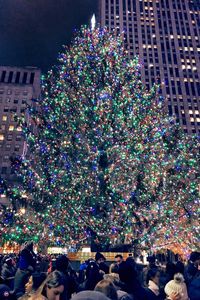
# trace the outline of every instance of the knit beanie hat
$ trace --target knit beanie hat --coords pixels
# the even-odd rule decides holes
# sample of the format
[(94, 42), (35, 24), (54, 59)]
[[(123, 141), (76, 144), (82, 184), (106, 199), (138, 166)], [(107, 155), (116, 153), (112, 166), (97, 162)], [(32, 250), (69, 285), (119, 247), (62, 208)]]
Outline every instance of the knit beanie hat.
[(97, 252), (95, 256), (95, 260), (98, 261), (100, 259), (106, 260), (105, 256), (101, 253), (99, 252)]
[(0, 284), (0, 299), (3, 300), (11, 300), (13, 299), (10, 288), (7, 286), (3, 284)]
[(183, 275), (180, 273), (178, 273), (174, 275), (174, 279), (170, 281), (166, 284), (165, 289), (164, 289), (167, 296), (169, 296), (173, 293), (179, 293), (180, 297), (180, 300), (188, 300), (188, 297), (186, 284), (185, 284)]
[(83, 291), (73, 295), (71, 299), (72, 300), (108, 300), (110, 299), (103, 294), (103, 293), (96, 291), (92, 291), (86, 290), (88, 291)]

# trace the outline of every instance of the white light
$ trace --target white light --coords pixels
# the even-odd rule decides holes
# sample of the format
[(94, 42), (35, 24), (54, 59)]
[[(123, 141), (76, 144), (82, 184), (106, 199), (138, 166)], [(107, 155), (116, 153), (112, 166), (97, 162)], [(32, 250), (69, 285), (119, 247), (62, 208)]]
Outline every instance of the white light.
[(83, 247), (82, 250), (83, 253), (87, 253), (91, 252), (91, 251), (90, 247)]
[(95, 15), (94, 13), (91, 19), (91, 29), (94, 30), (96, 25), (96, 20)]
[(25, 214), (26, 211), (25, 208), (21, 208), (20, 210), (20, 214)]

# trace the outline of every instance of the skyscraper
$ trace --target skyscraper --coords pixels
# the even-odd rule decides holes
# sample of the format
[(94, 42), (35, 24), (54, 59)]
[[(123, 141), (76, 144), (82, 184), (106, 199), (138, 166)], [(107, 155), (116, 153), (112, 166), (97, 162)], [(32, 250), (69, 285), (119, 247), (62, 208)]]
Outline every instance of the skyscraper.
[(0, 175), (5, 178), (9, 181), (13, 181), (14, 177), (10, 165), (11, 165), (10, 156), (20, 156), (26, 154), (26, 145), (22, 134), (21, 129), (18, 125), (15, 119), (15, 115), (19, 116), (25, 113), (26, 109), (26, 103), (31, 104), (31, 99), (39, 97), (40, 93), (40, 77), (41, 73), (39, 69), (31, 67), (20, 68), (14, 67), (8, 67), (0, 66)]
[(99, 17), (101, 26), (106, 26), (111, 30), (115, 28), (117, 33), (124, 32), (126, 46), (130, 57), (138, 55), (144, 66), (142, 70), (142, 78), (147, 88), (151, 87), (155, 81), (160, 83), (163, 96), (166, 100), (168, 107), (169, 114), (174, 115), (186, 133), (193, 133), (200, 134), (200, 2), (195, 0), (99, 0)]

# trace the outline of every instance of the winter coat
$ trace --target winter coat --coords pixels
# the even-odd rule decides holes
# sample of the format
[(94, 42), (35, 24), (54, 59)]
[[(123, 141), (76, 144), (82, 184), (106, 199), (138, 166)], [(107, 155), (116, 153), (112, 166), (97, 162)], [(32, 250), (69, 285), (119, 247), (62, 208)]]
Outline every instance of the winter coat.
[(19, 263), (19, 269), (21, 270), (25, 270), (29, 268), (32, 272), (34, 270), (36, 263), (35, 254), (29, 250), (25, 248), (25, 249), (22, 250), (20, 254)]
[(30, 272), (27, 270), (20, 270), (18, 267), (16, 274), (15, 273), (14, 284), (14, 291), (16, 295), (18, 298), (24, 294), (25, 292), (25, 286), (28, 281), (30, 276)]
[(1, 276), (3, 280), (7, 280), (9, 278), (14, 277), (16, 271), (15, 267), (11, 266), (8, 266), (7, 263), (4, 263), (2, 267), (1, 274)]
[(188, 295), (190, 300), (199, 300), (200, 298), (200, 273), (199, 276), (198, 276), (192, 280), (188, 288)]
[(121, 290), (117, 290), (117, 292), (118, 300), (134, 300), (132, 296), (129, 294)]
[(159, 294), (159, 286), (156, 284), (151, 280), (150, 279), (148, 285), (148, 289), (150, 289), (157, 297)]
[(70, 275), (67, 273), (61, 272), (64, 279), (64, 290), (60, 297), (60, 300), (66, 300), (71, 299), (71, 295), (76, 292), (76, 290), (77, 288), (75, 279)]

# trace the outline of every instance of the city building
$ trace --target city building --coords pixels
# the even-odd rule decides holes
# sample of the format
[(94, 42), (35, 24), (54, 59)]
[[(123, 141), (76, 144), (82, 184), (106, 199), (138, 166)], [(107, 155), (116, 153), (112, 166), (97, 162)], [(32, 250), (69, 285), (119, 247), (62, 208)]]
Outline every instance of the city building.
[(169, 114), (175, 116), (178, 121), (186, 133), (199, 135), (200, 131), (200, 0), (190, 0), (99, 0), (99, 21), (102, 26), (106, 26), (110, 31), (115, 29), (117, 33), (124, 32), (126, 46), (130, 57), (138, 55), (140, 60), (144, 65), (142, 72), (142, 79), (147, 88), (151, 87), (155, 81), (161, 84), (162, 94), (166, 101), (168, 108)]
[(15, 180), (15, 176), (16, 175), (12, 174), (10, 157), (18, 155), (20, 156), (25, 155), (26, 151), (26, 144), (23, 137), (21, 129), (18, 125), (16, 121), (15, 116), (19, 116), (26, 113), (26, 103), (31, 104), (32, 103), (31, 99), (37, 99), (40, 95), (40, 79), (41, 73), (39, 69), (32, 67), (26, 67), (22, 68), (14, 67), (0, 66), (0, 175), (6, 180), (11, 182)]

